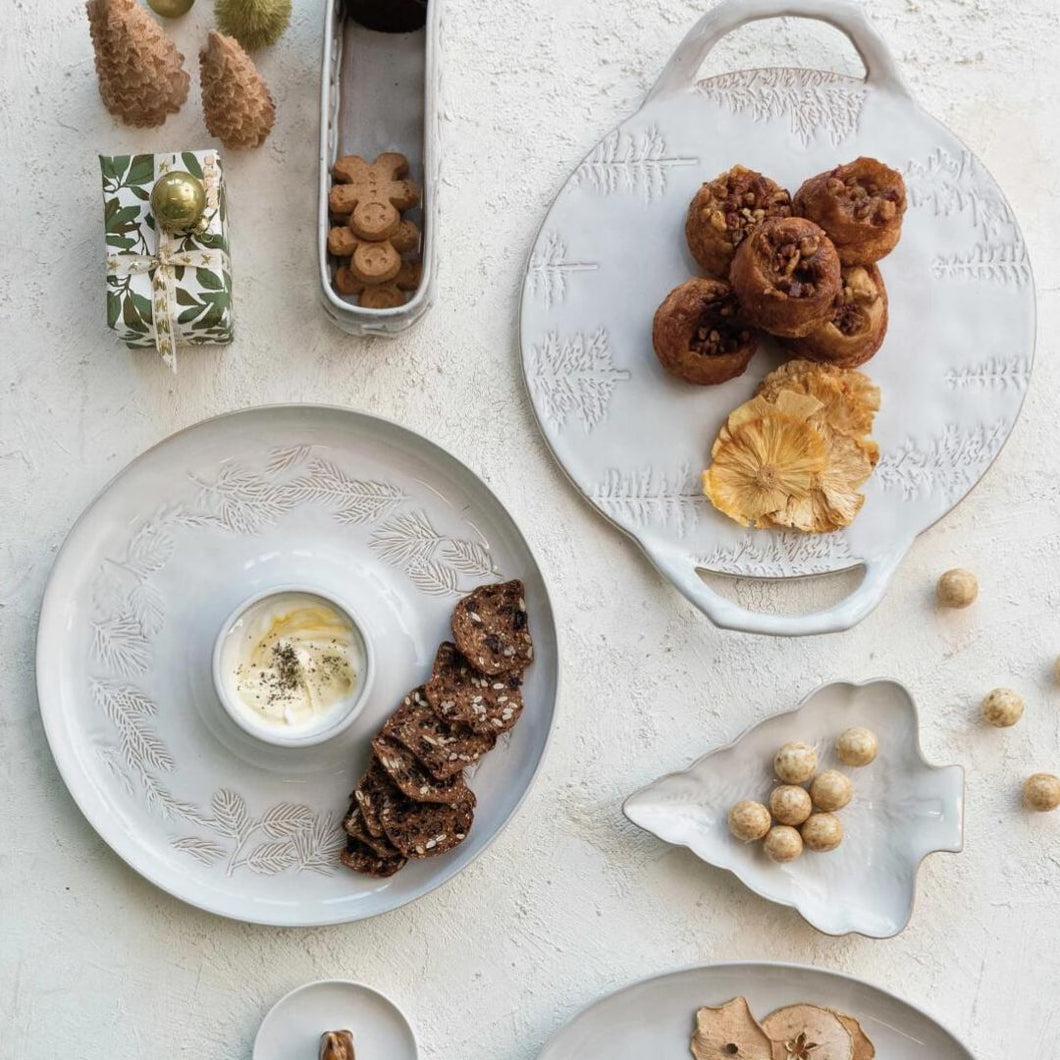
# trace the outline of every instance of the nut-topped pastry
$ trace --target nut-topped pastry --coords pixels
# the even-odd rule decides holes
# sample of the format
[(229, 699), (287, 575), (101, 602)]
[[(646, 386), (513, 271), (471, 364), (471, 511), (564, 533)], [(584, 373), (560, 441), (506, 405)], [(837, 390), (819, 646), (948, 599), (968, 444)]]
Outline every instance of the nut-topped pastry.
[(798, 190), (793, 200), (794, 213), (817, 222), (833, 240), (843, 265), (872, 264), (888, 254), (899, 241), (903, 217), (907, 204), (905, 184), (901, 174), (873, 158), (860, 158), (809, 179)]
[(841, 289), (840, 264), (836, 249), (823, 230), (813, 222), (797, 216), (764, 221), (741, 244), (733, 260), (730, 282), (749, 322), (773, 334), (784, 337), (802, 337), (816, 330), (831, 314), (834, 301)]
[(655, 353), (665, 369), (687, 382), (702, 385), (718, 384), (743, 374), (757, 349), (757, 336), (743, 318), (736, 298), (729, 284), (716, 279), (692, 278), (671, 291), (655, 313), (652, 336)]
[(805, 337), (786, 340), (783, 344), (797, 357), (828, 363), (844, 368), (854, 368), (868, 361), (879, 349), (885, 337), (888, 323), (888, 299), (883, 279), (876, 265), (846, 266), (841, 271), (841, 289), (834, 302), (830, 316), (815, 330)]
[(718, 279), (727, 279), (736, 249), (752, 230), (768, 218), (789, 216), (791, 212), (791, 195), (770, 179), (741, 165), (737, 165), (713, 180), (702, 185), (690, 204), (685, 227), (686, 239), (692, 255), (707, 274)]

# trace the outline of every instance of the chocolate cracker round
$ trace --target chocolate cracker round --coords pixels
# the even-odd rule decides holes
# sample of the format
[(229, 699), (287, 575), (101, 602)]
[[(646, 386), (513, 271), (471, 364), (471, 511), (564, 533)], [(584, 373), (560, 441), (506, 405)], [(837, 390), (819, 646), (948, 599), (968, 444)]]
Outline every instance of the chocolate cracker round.
[(374, 850), (355, 838), (348, 836), (346, 848), (340, 855), (340, 860), (345, 866), (358, 873), (378, 878), (388, 878), (400, 870), (406, 863), (406, 859), (399, 855), (395, 857), (380, 857)]
[(522, 676), (516, 672), (488, 676), (475, 670), (452, 642), (444, 642), (439, 648), (434, 661), (431, 677), (425, 687), (425, 695), (431, 707), (439, 716), (452, 724), (462, 725), (477, 733), (497, 736), (513, 727), (523, 711), (523, 700), (521, 690)]
[(532, 639), (528, 627), (528, 619), (522, 582), (514, 579), (510, 582), (480, 586), (456, 604), (452, 619), (452, 631), (457, 646), (475, 668), (490, 675), (523, 670), (533, 659)]
[(433, 710), (426, 697), (424, 687), (420, 686), (408, 694), (401, 705), (382, 729), (382, 734), (400, 743), (410, 750), (436, 780), (445, 781), (457, 775), (467, 766), (476, 762), (494, 747), (495, 737), (489, 732), (477, 733), (467, 726), (447, 721)]
[[(419, 761), (410, 750), (389, 736), (380, 733), (373, 741), (373, 751), (395, 785), (407, 796), (414, 801), (432, 803), (449, 803), (474, 802), (474, 795), (467, 786), (461, 773), (445, 781), (436, 780)], [(380, 819), (383, 820), (388, 806), (384, 805), (380, 810)]]
[(469, 802), (454, 804), (426, 804), (405, 800), (388, 806), (383, 815), (383, 823), (388, 839), (405, 857), (416, 860), (437, 856), (454, 848), (466, 838), (473, 821), (473, 805)]

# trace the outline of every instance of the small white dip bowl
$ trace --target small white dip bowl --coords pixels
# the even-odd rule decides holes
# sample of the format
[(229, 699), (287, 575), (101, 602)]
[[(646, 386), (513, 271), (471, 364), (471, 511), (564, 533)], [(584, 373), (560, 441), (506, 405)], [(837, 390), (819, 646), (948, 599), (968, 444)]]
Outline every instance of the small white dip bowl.
[[(222, 625), (214, 647), (212, 659), (212, 676), (218, 698), (230, 718), (244, 731), (262, 741), (279, 746), (294, 747), (312, 746), (334, 738), (346, 729), (360, 713), (366, 701), (374, 676), (374, 653), (363, 627), (349, 606), (317, 588), (298, 585), (282, 585), (260, 592), (239, 605)], [(355, 655), (360, 654), (361, 665), (356, 669), (356, 683), (351, 692), (319, 719), (305, 726), (287, 728), (258, 717), (237, 693), (233, 678), (238, 662), (247, 623), (277, 598), (293, 594), (313, 598), (345, 619), (351, 628)]]

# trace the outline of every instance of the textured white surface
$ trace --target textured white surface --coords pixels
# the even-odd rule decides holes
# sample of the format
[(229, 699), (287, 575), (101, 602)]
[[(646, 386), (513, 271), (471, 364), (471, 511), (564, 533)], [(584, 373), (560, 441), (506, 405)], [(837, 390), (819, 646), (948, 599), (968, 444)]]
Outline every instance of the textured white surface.
[[(1007, 192), (1026, 232), (1041, 294), (1038, 362), (1023, 419), (995, 467), (963, 506), (916, 544), (879, 611), (850, 634), (791, 643), (717, 633), (574, 494), (543, 448), (523, 395), (514, 341), (521, 265), (545, 208), (573, 166), (613, 123), (633, 110), (702, 5), (684, 0), (544, 0), (452, 1), (447, 30), (448, 115), (439, 304), (418, 330), (389, 344), (351, 340), (330, 326), (317, 303), (314, 221), (320, 3), (300, 0), (292, 31), (260, 62), (280, 108), (276, 133), (258, 154), (225, 156), (232, 203), (238, 338), (232, 349), (186, 354), (179, 377), (117, 345), (104, 327), (97, 152), (209, 145), (197, 108), (198, 95), (160, 130), (139, 133), (113, 125), (98, 101), (81, 5), (19, 2), (0, 10), (0, 138), (7, 184), (1, 204), (0, 325), (4, 383), (0, 397), (0, 635), (4, 644), (0, 741), (0, 1054), (37, 1060), (66, 1051), (94, 1060), (164, 1051), (197, 1060), (246, 1058), (258, 1021), (274, 1000), (296, 984), (319, 976), (362, 978), (397, 1000), (418, 1030), (425, 1058), (530, 1060), (553, 1027), (604, 990), (682, 963), (744, 958), (800, 960), (855, 973), (923, 1004), (982, 1055), (1054, 1060), (1060, 1017), (1049, 983), (1058, 973), (1060, 815), (1029, 818), (1018, 809), (1018, 786), (1028, 772), (1060, 769), (1060, 697), (1050, 673), (1060, 646), (1060, 523), (1053, 396), (1060, 384), (1056, 359), (1060, 137), (1053, 120), (1060, 83), (1060, 18), (1050, 0), (1013, 5), (994, 0), (878, 0), (869, 5), (920, 101), (973, 147)], [(167, 433), (216, 412), (274, 400), (336, 401), (393, 417), (427, 433), (481, 473), (522, 524), (554, 589), (565, 656), (565, 686), (555, 741), (537, 787), (507, 834), (469, 871), (414, 907), (362, 925), (305, 931), (244, 927), (189, 910), (137, 878), (89, 830), (64, 790), (43, 737), (33, 690), (33, 624), (51, 560), (74, 517), (113, 473)], [(894, 942), (827, 939), (682, 850), (671, 849), (622, 822), (620, 798), (659, 773), (679, 767), (827, 679), (891, 675), (909, 684), (925, 715), (925, 752), (935, 761), (963, 761), (970, 773), (966, 853), (928, 861), (912, 926)], [(745, 30), (711, 62), (712, 70), (794, 60), (855, 72), (853, 52), (830, 30), (774, 23)], [(1000, 683), (1021, 689), (1030, 703), (1023, 723), (1003, 734), (976, 723), (980, 695)], [(933, 578), (956, 563), (978, 572), (981, 600), (966, 612), (935, 614)], [(193, 56), (211, 19), (206, 0), (173, 33)], [(784, 597), (820, 605), (829, 588), (803, 584)], [(768, 600), (771, 590), (741, 588), (746, 603)]]

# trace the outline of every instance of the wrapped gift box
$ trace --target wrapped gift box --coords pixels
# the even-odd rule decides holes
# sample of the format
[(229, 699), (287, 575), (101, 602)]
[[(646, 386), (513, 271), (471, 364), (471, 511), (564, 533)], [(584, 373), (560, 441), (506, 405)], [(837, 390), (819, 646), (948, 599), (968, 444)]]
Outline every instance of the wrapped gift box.
[[(176, 351), (180, 345), (228, 344), (233, 338), (231, 282), (226, 200), (220, 157), (215, 150), (100, 157), (104, 201), (105, 236), (107, 259), (107, 323), (131, 349), (156, 349), (166, 363), (176, 370)], [(163, 232), (151, 214), (150, 199), (155, 181), (164, 174), (176, 170), (189, 172), (204, 182), (207, 209), (195, 231), (184, 236)]]

